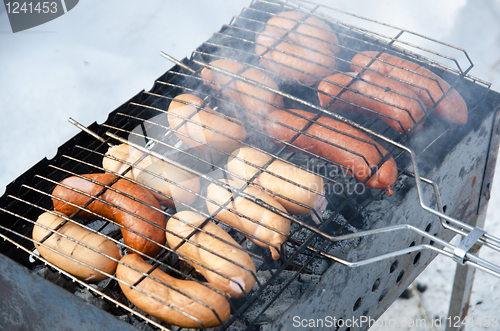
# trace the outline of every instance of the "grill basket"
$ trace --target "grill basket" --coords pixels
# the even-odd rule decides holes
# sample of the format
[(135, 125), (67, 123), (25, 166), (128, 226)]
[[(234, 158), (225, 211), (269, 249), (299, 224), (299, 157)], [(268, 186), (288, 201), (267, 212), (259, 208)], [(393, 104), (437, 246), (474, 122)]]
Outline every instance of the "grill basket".
[[(500, 97), (488, 84), (469, 75), (472, 64), (465, 51), (410, 32), (343, 12), (333, 8), (304, 1), (279, 2), (255, 0), (227, 25), (196, 49), (190, 57), (178, 61), (162, 53), (177, 64), (158, 78), (150, 91), (142, 91), (110, 114), (102, 125), (92, 124), (59, 148), (54, 159), (40, 161), (7, 187), (6, 193), (0, 199), (0, 252), (33, 272), (66, 289), (103, 310), (84, 314), (96, 314), (108, 323), (120, 323), (114, 319), (108, 320), (105, 311), (141, 329), (179, 329), (145, 313), (130, 303), (120, 289), (116, 275), (108, 274), (109, 279), (94, 284), (80, 280), (39, 255), (32, 238), (33, 226), (40, 214), (53, 211), (53, 190), (65, 177), (104, 172), (102, 161), (111, 145), (126, 144), (184, 170), (200, 178), (201, 188), (193, 203), (188, 204), (174, 198), (176, 208), (158, 209), (169, 220), (180, 210), (192, 210), (208, 219), (181, 243), (190, 243), (196, 232), (207, 233), (202, 226), (213, 221), (227, 231), (238, 244), (226, 243), (249, 254), (257, 270), (250, 271), (255, 281), (253, 289), (241, 298), (229, 298), (231, 316), (225, 322), (216, 314), (221, 325), (216, 329), (281, 330), (291, 326), (297, 318), (320, 319), (330, 316), (337, 320), (337, 330), (366, 330), (370, 326), (367, 321), (377, 319), (439, 253), (500, 277), (500, 268), (474, 254), (482, 246), (499, 250), (500, 241), (475, 226), (483, 224), (496, 161), (499, 138), (497, 111)], [(414, 120), (414, 127), (423, 126), (400, 134), (388, 127), (382, 120), (359, 115), (333, 113), (319, 105), (317, 86), (308, 86), (275, 74), (259, 65), (260, 57), (255, 54), (255, 38), (274, 14), (291, 10), (302, 11), (327, 23), (339, 38), (340, 53), (335, 57), (339, 71), (348, 71), (351, 57), (362, 51), (388, 52), (423, 66), (447, 81), (466, 101), (469, 119), (465, 126), (452, 125), (432, 114), (439, 101), (419, 120)], [(204, 100), (198, 111), (209, 105), (214, 114), (234, 123), (236, 118), (246, 124), (247, 140), (238, 142), (268, 154), (271, 158), (248, 183), (267, 191), (256, 179), (262, 173), (269, 173), (267, 166), (273, 161), (278, 160), (321, 177), (325, 184), (326, 210), (316, 210), (309, 207), (311, 215), (290, 215), (238, 190), (235, 192), (289, 220), (292, 227), (280, 249), (280, 259), (273, 260), (269, 251), (255, 244), (259, 238), (211, 217), (206, 207), (206, 188), (212, 183), (226, 187), (223, 180), (234, 175), (226, 169), (229, 152), (211, 146), (208, 155), (179, 141), (180, 127), (187, 123), (195, 124), (194, 116), (183, 118), (177, 128), (171, 128), (166, 120), (167, 109), (174, 98), (183, 93), (195, 94)], [(320, 125), (319, 116), (327, 116), (349, 124), (366, 133), (389, 152), (389, 156), (383, 157), (379, 167), (392, 155), (398, 166), (398, 178), (389, 196), (386, 190), (369, 188), (350, 176), (344, 166), (304, 149), (287, 150), (311, 125)], [(281, 96), (284, 100), (283, 110), (300, 109), (311, 112), (316, 116), (289, 141), (280, 141), (281, 145), (257, 124), (264, 116), (259, 117), (225, 95), (225, 91), (236, 91), (232, 82), (246, 83)], [(201, 284), (205, 280), (176, 248), (163, 244), (161, 253), (148, 261), (153, 268), (140, 279), (153, 278), (151, 270), (161, 270), (173, 276)], [(120, 225), (108, 219), (81, 221), (70, 215), (64, 217), (66, 223), (75, 223), (116, 243), (123, 253), (135, 250), (123, 242)], [(210, 64), (217, 59), (232, 59), (245, 64), (245, 70), (252, 68), (262, 70), (278, 84), (280, 90), (255, 82), (240, 73), (232, 73)], [(206, 67), (231, 79), (214, 91), (199, 74)], [(141, 169), (139, 160), (128, 164), (116, 179), (125, 178), (132, 169)], [(458, 233), (464, 239), (456, 247), (448, 242)], [(49, 288), (69, 302), (77, 299)], [(349, 326), (344, 321), (366, 321), (361, 326)], [(219, 210), (228, 210), (231, 200), (218, 206)], [(223, 128), (205, 128), (224, 135)], [(332, 103), (350, 88), (346, 88), (332, 99)], [(212, 265), (202, 264), (204, 268), (217, 272)], [(89, 195), (89, 203), (102, 198)], [(345, 17), (354, 24), (342, 22), (340, 17)], [(43, 247), (47, 237), (36, 243)], [(313, 194), (317, 190), (301, 187)], [(111, 183), (104, 191), (113, 190)], [(200, 329), (207, 328), (198, 320)], [(143, 292), (150, 298), (155, 294)]]

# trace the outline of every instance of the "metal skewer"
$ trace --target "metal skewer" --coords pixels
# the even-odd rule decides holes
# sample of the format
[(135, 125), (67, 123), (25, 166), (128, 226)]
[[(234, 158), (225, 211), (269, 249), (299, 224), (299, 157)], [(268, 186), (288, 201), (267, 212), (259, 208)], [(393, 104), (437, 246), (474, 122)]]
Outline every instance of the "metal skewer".
[(103, 138), (98, 135), (94, 132), (90, 130), (77, 121), (70, 117), (68, 120), (69, 122), (77, 127), (81, 130), (92, 136), (102, 142), (108, 144), (109, 147), (113, 147), (114, 145), (109, 142), (108, 142)]
[(174, 58), (168, 54), (162, 51), (160, 51), (160, 55), (185, 69), (191, 72), (191, 73), (195, 73), (195, 70), (192, 69), (184, 64), (178, 60)]

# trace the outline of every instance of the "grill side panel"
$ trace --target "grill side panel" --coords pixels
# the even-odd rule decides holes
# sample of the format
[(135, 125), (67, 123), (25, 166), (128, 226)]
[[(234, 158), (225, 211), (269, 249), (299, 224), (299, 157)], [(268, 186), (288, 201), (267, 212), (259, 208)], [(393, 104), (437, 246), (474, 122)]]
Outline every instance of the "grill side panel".
[(4, 330), (69, 330), (98, 331), (115, 330), (132, 331), (137, 330), (133, 326), (118, 319), (98, 308), (78, 298), (61, 288), (32, 273), (21, 265), (0, 254), (0, 308), (2, 312), (0, 319), (0, 324)]
[[(283, 246), (285, 261), (274, 262), (230, 226), (225, 227), (253, 257), (258, 269), (256, 275), (259, 285), (243, 299), (231, 299), (232, 317), (221, 329), (241, 329), (256, 330), (273, 322), (273, 329), (294, 329), (296, 318), (323, 319), (328, 316), (348, 322), (341, 329), (357, 329), (354, 320), (360, 321), (361, 316), (376, 319), (432, 260), (436, 256), (429, 251), (415, 252), (363, 267), (349, 268), (312, 253), (320, 247), (329, 254), (351, 261), (356, 261), (392, 251), (431, 243), (413, 232), (398, 231), (340, 243), (329, 243), (324, 237), (406, 223), (449, 241), (452, 235), (442, 229), (438, 219), (420, 208), (413, 178), (408, 174), (410, 161), (406, 154), (386, 142), (398, 164), (401, 173), (391, 197), (384, 192), (369, 189), (363, 195), (337, 196), (324, 219), (328, 219), (325, 232), (315, 237), (304, 225), (313, 224), (307, 217), (296, 218), (292, 232)], [(401, 137), (376, 124), (369, 129), (416, 150), (422, 175), (435, 181), (442, 190), (442, 197), (447, 213), (458, 219), (468, 221), (476, 215), (490, 140), (494, 115), (493, 107), (500, 101), (498, 93), (490, 91), (471, 77), (458, 79), (457, 90), (464, 94), (470, 110), (468, 124), (464, 127), (455, 127), (429, 117), (426, 126), (427, 132)], [(170, 127), (147, 122), (157, 115), (164, 113), (173, 98), (180, 93), (192, 91), (205, 96), (208, 103), (222, 108), (232, 102), (203, 86), (198, 74), (202, 67), (201, 63), (207, 63), (222, 55), (217, 52), (223, 49), (245, 57), (244, 62), (255, 61), (252, 49), (231, 49), (250, 43), (254, 33), (245, 33), (243, 39), (228, 37), (233, 29), (226, 26), (197, 49), (190, 59), (183, 59), (182, 63), (197, 69), (196, 75), (187, 74), (178, 65), (157, 79), (151, 91), (140, 93), (112, 113), (102, 126), (93, 125), (89, 128), (113, 144), (117, 141), (106, 136), (107, 131), (127, 140), (131, 131), (139, 128), (130, 141), (141, 146), (161, 137), (144, 134), (149, 130), (163, 134)], [(6, 195), (0, 198), (0, 208), (5, 207), (20, 216), (4, 215), (0, 225), (12, 230), (5, 233), (15, 242), (2, 244), (0, 251), (18, 262), (28, 265), (28, 252), (34, 248), (32, 242), (14, 233), (30, 237), (33, 225), (28, 221), (36, 219), (41, 210), (38, 206), (50, 209), (50, 199), (32, 188), (49, 193), (59, 180), (72, 173), (77, 174), (102, 171), (100, 165), (107, 146), (84, 133), (79, 134), (59, 149), (58, 154), (53, 160), (43, 160), (8, 188)], [(286, 151), (278, 153), (268, 137), (255, 145), (277, 156), (314, 172), (314, 165), (323, 166), (316, 158)], [(132, 313), (160, 329), (171, 326), (154, 324), (118, 292), (113, 291), (102, 303), (114, 307), (117, 301), (122, 305), (115, 314), (127, 320)], [(381, 41), (373, 42), (370, 36), (339, 26), (337, 31), (359, 37), (352, 43), (395, 52), (402, 51)], [(314, 105), (305, 107), (318, 113), (316, 95), (313, 88), (298, 87), (285, 84), (282, 89), (286, 93), (308, 95)], [(163, 141), (158, 140), (159, 149), (177, 148), (179, 142), (171, 134)], [(178, 266), (177, 252), (169, 252), (162, 266), (174, 269)], [(220, 177), (225, 162), (208, 161), (214, 178)], [(452, 81), (459, 78), (457, 72), (450, 73), (430, 64), (434, 71)], [(432, 197), (432, 187), (424, 185), (425, 202), (435, 209), (436, 203)], [(251, 15), (242, 20), (241, 26), (257, 30)], [(287, 100), (284, 108), (305, 106), (303, 102)], [(197, 200), (202, 204), (189, 206), (200, 211), (206, 207), (202, 195)], [(262, 10), (274, 11), (289, 8), (268, 4)], [(88, 295), (103, 295), (89, 286), (85, 290)], [(171, 217), (175, 210), (170, 208), (163, 211), (166, 217)], [(346, 176), (326, 178), (335, 184)], [(416, 61), (428, 63), (411, 54), (403, 54)], [(372, 121), (362, 117), (359, 125), (363, 126)], [(24, 204), (12, 197), (19, 197), (29, 202)], [(66, 278), (65, 285), (76, 279)], [(16, 243), (26, 250), (16, 249)], [(117, 289), (115, 279), (110, 282)], [(357, 328), (364, 331), (366, 324)], [(116, 293), (118, 301), (111, 300)], [(255, 136), (266, 135), (258, 131)], [(256, 0), (255, 8), (260, 8)]]
[[(307, 318), (306, 325), (311, 321), (318, 323), (342, 319), (344, 324), (348, 320), (355, 325), (345, 325), (338, 330), (344, 330), (350, 326), (350, 330), (367, 330), (371, 319), (372, 325), (426, 267), (436, 257), (436, 253), (429, 250), (419, 251), (364, 266), (350, 268), (334, 263), (323, 276), (317, 287), (310, 290), (285, 313), (273, 323), (271, 330), (292, 330)], [(441, 188), (442, 200), (446, 208), (446, 214), (458, 219), (469, 222), (477, 215), (481, 188), (491, 137), (496, 137), (492, 132), (496, 111), (488, 116), (478, 128), (467, 135), (443, 160), (440, 166), (426, 174), (426, 178), (434, 178)], [(372, 228), (408, 223), (447, 241), (453, 239), (454, 233), (443, 228), (439, 219), (420, 208), (416, 189), (412, 188), (400, 204), (396, 204), (380, 219), (374, 223)], [(359, 244), (345, 255), (346, 260), (357, 261), (398, 249), (403, 249), (409, 246), (425, 244), (432, 245), (430, 241), (409, 231), (402, 231), (386, 236), (364, 237)], [(435, 207), (432, 186), (424, 185), (424, 195), (428, 205)], [(373, 216), (380, 216), (377, 211), (377, 203), (373, 203), (365, 210)], [(406, 246), (394, 247), (395, 240)]]

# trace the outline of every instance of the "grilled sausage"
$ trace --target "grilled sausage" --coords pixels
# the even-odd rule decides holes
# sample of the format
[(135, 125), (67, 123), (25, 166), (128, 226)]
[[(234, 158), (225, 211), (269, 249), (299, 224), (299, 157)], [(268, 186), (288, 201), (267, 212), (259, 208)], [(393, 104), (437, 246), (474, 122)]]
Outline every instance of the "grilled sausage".
[[(415, 92), (424, 103), (429, 110), (448, 90), (450, 90), (446, 97), (437, 105), (434, 111), (440, 117), (452, 123), (460, 125), (466, 125), (468, 116), (467, 106), (464, 100), (455, 89), (450, 89), (450, 85), (438, 76), (429, 70), (415, 63), (383, 52), (369, 67), (369, 69), (408, 83), (407, 87)], [(367, 51), (358, 54), (352, 59), (351, 70), (358, 72), (368, 65), (378, 53), (374, 51)]]
[[(279, 160), (275, 160), (266, 167), (266, 171), (261, 172), (252, 182), (266, 189), (289, 213), (298, 215), (313, 214), (313, 210), (320, 210), (325, 208), (327, 202), (324, 196), (324, 183), (322, 178), (304, 170)], [(257, 167), (263, 167), (267, 162), (271, 160), (271, 156), (252, 148), (245, 147), (235, 150), (232, 154), (236, 157), (230, 157), (227, 164), (227, 168), (235, 181), (241, 182), (240, 177), (250, 180), (259, 170)], [(239, 159), (246, 160), (249, 164), (245, 163)], [(287, 179), (287, 181), (277, 176)]]
[[(119, 145), (111, 146), (108, 150), (103, 158), (102, 164), (104, 169), (118, 173), (123, 173), (130, 165), (126, 163), (133, 164), (143, 156), (143, 152), (142, 152), (127, 144), (121, 144)], [(148, 155), (129, 171), (123, 176), (128, 178), (133, 179), (141, 172), (141, 168), (145, 168), (151, 164), (155, 159), (152, 155)]]
[[(339, 44), (337, 36), (326, 23), (312, 16), (306, 17), (305, 13), (293, 11), (279, 13), (268, 20), (265, 29), (257, 36), (255, 51), (257, 55), (263, 54), (263, 58), (259, 62), (267, 69), (278, 74), (307, 85), (316, 85), (323, 78), (333, 74), (336, 67), (335, 57), (339, 52)], [(279, 40), (278, 44), (273, 48), (269, 48)]]
[[(98, 198), (106, 202), (96, 200), (89, 204), (86, 209), (101, 216), (124, 226), (121, 230), (125, 244), (149, 256), (156, 256), (162, 248), (156, 244), (165, 244), (164, 230), (166, 221), (164, 215), (159, 211), (150, 207), (161, 208), (158, 202), (149, 191), (125, 179), (120, 179), (110, 187), (118, 191), (108, 189)], [(90, 197), (78, 191), (94, 196), (100, 192), (103, 188), (114, 180), (116, 176), (109, 174), (89, 174), (82, 176), (91, 180), (74, 176), (65, 179), (60, 183), (74, 189), (74, 190), (58, 185), (53, 191), (53, 203), (56, 211), (70, 215), (79, 209), (71, 204), (82, 206), (89, 201)], [(93, 214), (82, 210), (75, 216), (79, 218), (94, 219), (98, 218)], [(140, 218), (150, 221), (154, 224), (148, 223)], [(129, 195), (135, 199), (130, 198), (124, 195)], [(97, 184), (92, 181), (103, 184)]]
[[(400, 133), (404, 133), (410, 131), (415, 125), (425, 114), (425, 109), (417, 95), (403, 85), (393, 79), (367, 71), (358, 77), (356, 77), (356, 73), (339, 73), (328, 77), (319, 84), (318, 90), (318, 96), (322, 107), (326, 107), (332, 101), (332, 96), (336, 96), (354, 80), (354, 82), (340, 95), (340, 99), (353, 103), (354, 105), (337, 100), (328, 109), (337, 113), (342, 110), (362, 112), (362, 113), (380, 118), (393, 129)], [(370, 109), (371, 111), (362, 108), (362, 107)], [(421, 124), (417, 129), (421, 128)]]
[[(180, 168), (158, 159), (150, 155), (148, 155), (129, 171), (125, 176), (153, 189), (151, 192), (162, 205), (175, 208), (178, 201), (189, 205), (195, 200), (200, 189), (200, 183), (198, 177)], [(103, 168), (108, 171), (121, 174), (127, 168), (131, 166), (127, 163), (134, 164), (144, 153), (126, 144), (121, 144), (110, 148), (103, 159)], [(178, 184), (169, 183), (168, 180)], [(156, 190), (163, 194), (154, 191)], [(122, 160), (123, 162), (117, 161)]]
[[(189, 242), (185, 242), (176, 250), (180, 258), (185, 260), (204, 276), (212, 287), (232, 297), (239, 297), (249, 293), (255, 282), (254, 277), (256, 270), (252, 260), (248, 254), (242, 250), (238, 243), (226, 232), (217, 225), (211, 222), (208, 222), (202, 229), (208, 233), (199, 231), (190, 237)], [(177, 213), (168, 220), (166, 237), (169, 246), (173, 249), (179, 245), (181, 241), (194, 231), (205, 221), (204, 217), (192, 211), (182, 211)], [(200, 248), (191, 243), (200, 244)]]
[[(49, 212), (45, 212), (39, 216), (32, 233), (32, 237), (35, 242), (34, 244), (39, 253), (47, 260), (57, 266), (75, 276), (85, 281), (96, 282), (108, 278), (101, 271), (108, 274), (114, 274), (117, 266), (117, 262), (121, 257), (121, 253), (116, 244), (102, 235), (96, 234), (87, 230), (76, 224), (69, 221), (55, 232), (49, 230), (42, 227), (44, 226), (50, 229), (54, 229), (66, 220), (58, 213), (53, 214)], [(49, 234), (51, 234), (43, 243), (43, 245), (37, 244)], [(85, 266), (79, 262), (89, 265), (90, 267)], [(76, 261), (71, 260), (68, 256), (76, 260)], [(56, 252), (48, 249), (53, 248)]]
[(203, 284), (192, 281), (175, 279), (157, 268), (149, 274), (154, 278), (146, 277), (136, 286), (139, 290), (131, 287), (145, 275), (141, 273), (147, 274), (151, 268), (138, 254), (128, 254), (121, 259), (116, 271), (116, 277), (125, 296), (137, 307), (150, 315), (170, 324), (186, 328), (208, 328), (217, 326), (229, 319), (230, 305), (226, 298)]
[[(264, 120), (262, 117), (277, 109), (276, 107), (283, 107), (283, 98), (279, 95), (256, 84), (258, 84), (269, 87), (278, 91), (278, 86), (271, 78), (261, 71), (255, 68), (247, 68), (245, 64), (230, 60), (224, 59), (211, 62), (210, 65), (241, 76), (252, 81), (248, 83), (241, 79), (237, 79), (218, 71), (205, 68), (201, 71), (201, 77), (205, 80), (204, 84), (218, 91), (222, 85), (223, 89), (222, 94), (235, 100), (243, 107), (251, 111), (250, 117), (262, 124)], [(252, 112), (262, 116), (252, 116)], [(233, 79), (229, 86), (223, 86), (229, 83)]]
[[(305, 132), (313, 136), (312, 138), (301, 134), (293, 143), (293, 145), (311, 152), (328, 159), (342, 166), (347, 173), (362, 182), (371, 175), (371, 169), (376, 170), (375, 174), (369, 178), (365, 184), (370, 187), (380, 189), (388, 189), (388, 193), (392, 194), (391, 186), (395, 183), (398, 173), (397, 165), (392, 157), (385, 161), (378, 170), (376, 168), (388, 152), (381, 146), (361, 131), (345, 123), (327, 117), (321, 116), (315, 121), (323, 125), (312, 124)], [(270, 116), (266, 130), (271, 136), (288, 142), (297, 132), (282, 125), (283, 124), (298, 130), (303, 129), (316, 114), (311, 113), (301, 110), (291, 109), (295, 114), (284, 111), (273, 112)], [(277, 145), (283, 145), (277, 141)]]
[[(286, 218), (252, 201), (241, 196), (234, 190), (230, 191), (214, 182), (207, 187), (207, 206), (209, 213), (218, 219), (242, 231), (251, 240), (259, 246), (270, 249), (273, 259), (278, 261), (279, 257), (279, 250), (290, 230), (290, 221)], [(268, 194), (264, 191), (253, 186), (249, 186), (242, 191), (286, 213), (286, 209)], [(229, 180), (224, 181), (231, 187), (237, 189), (241, 187), (237, 182)], [(223, 204), (231, 200), (229, 204), (215, 215), (213, 215)], [(244, 216), (240, 216), (230, 211), (234, 211)], [(259, 239), (255, 239), (247, 235), (252, 235)], [(210, 200), (214, 201), (218, 204), (211, 203)]]
[[(233, 119), (235, 122), (226, 119), (221, 115), (212, 114), (214, 111), (207, 106), (205, 109), (200, 109), (203, 103), (203, 99), (191, 94), (182, 94), (175, 97), (170, 104), (168, 110), (168, 121), (171, 129), (176, 129), (185, 119), (190, 119), (180, 127), (174, 131), (175, 135), (182, 141), (191, 147), (205, 153), (220, 153), (209, 146), (216, 147), (226, 152), (231, 152), (242, 144), (237, 140), (245, 141), (246, 137), (246, 129), (241, 125), (239, 120)], [(219, 134), (213, 130), (219, 131), (227, 135)], [(201, 124), (207, 126), (202, 128)], [(190, 117), (193, 113), (197, 113), (191, 117)], [(190, 139), (191, 137), (197, 140)]]

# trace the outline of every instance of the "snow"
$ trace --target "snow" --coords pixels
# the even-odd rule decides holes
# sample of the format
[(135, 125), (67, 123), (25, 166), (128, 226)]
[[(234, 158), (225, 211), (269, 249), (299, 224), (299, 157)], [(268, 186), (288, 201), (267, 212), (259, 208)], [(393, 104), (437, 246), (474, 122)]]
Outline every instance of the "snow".
[[(189, 55), (194, 49), (249, 4), (249, 0), (174, 1), (148, 0), (143, 1), (119, 0), (97, 1), (97, 0), (80, 1), (74, 9), (57, 19), (24, 32), (12, 34), (4, 7), (0, 5), (0, 195), (6, 185), (44, 157), (50, 158), (54, 156), (58, 147), (79, 131), (67, 121), (70, 116), (86, 126), (95, 121), (102, 123), (110, 112), (143, 89), (148, 90), (155, 79), (173, 65), (158, 54), (163, 51), (179, 59)], [(471, 75), (493, 83), (492, 89), (500, 91), (500, 0), (432, 0), (410, 1), (384, 0), (321, 0), (325, 4), (425, 35), (465, 49), (475, 65)], [(382, 319), (400, 321), (421, 318), (426, 314), (431, 319), (447, 313), (455, 267), (455, 263), (444, 257), (438, 257), (415, 282), (427, 285), (427, 290), (406, 300), (398, 299)], [(475, 318), (500, 318), (499, 280), (478, 270), (475, 278), (469, 314)], [(498, 175), (494, 183), (485, 230), (500, 237), (500, 179)], [(371, 328), (375, 330), (433, 330), (419, 327), (395, 328), (385, 326)], [(499, 264), (500, 258), (483, 250), (480, 255)], [(441, 45), (419, 39), (424, 46), (441, 50)], [(484, 326), (471, 325), (467, 330), (486, 330)]]

